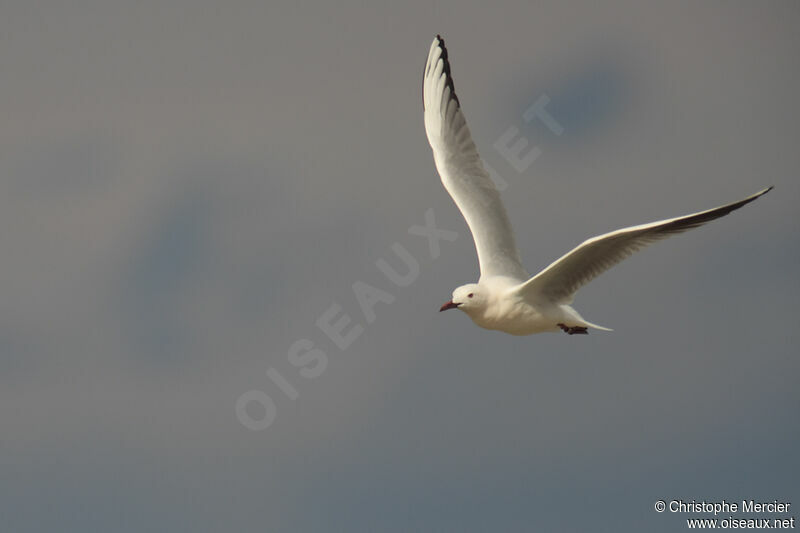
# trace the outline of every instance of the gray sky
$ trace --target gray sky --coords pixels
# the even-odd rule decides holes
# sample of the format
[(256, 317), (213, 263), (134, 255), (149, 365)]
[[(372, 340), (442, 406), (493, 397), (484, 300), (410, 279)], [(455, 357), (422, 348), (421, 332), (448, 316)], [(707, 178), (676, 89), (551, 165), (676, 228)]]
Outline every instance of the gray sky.
[[(798, 7), (796, 3), (642, 3), (412, 2), (367, 6), (354, 2), (4, 2), (0, 19), (0, 334), (1, 512), (11, 531), (679, 531), (691, 516), (653, 511), (655, 500), (779, 499), (800, 506), (797, 329), (799, 114)], [(517, 338), (479, 329), (461, 314), (436, 312), (455, 287), (477, 279), (477, 261), (467, 227), (439, 182), (423, 130), (419, 77), (434, 34), (447, 39), (457, 92), (483, 158), (509, 185), (503, 196), (528, 270), (542, 268), (583, 239), (612, 229), (713, 207), (775, 184), (775, 191), (723, 220), (640, 253), (582, 290), (574, 304), (588, 320), (616, 329), (580, 337), (551, 334)], [(277, 415), (264, 431), (249, 431), (236, 416), (236, 398), (253, 389), (269, 396)], [(335, 303), (364, 331), (342, 351), (314, 323)], [(520, 173), (492, 145), (512, 127), (542, 154)], [(382, 258), (401, 270), (392, 244), (401, 244), (419, 263), (419, 274), (406, 288), (392, 284), (375, 265)], [(432, 258), (425, 239), (409, 233), (430, 208), (439, 227), (459, 233)], [(325, 353), (327, 365), (308, 378), (291, 362), (289, 348), (303, 338)], [(352, 292), (357, 281), (391, 293), (392, 304), (376, 303), (374, 321), (368, 323)], [(521, 116), (543, 94), (565, 133), (559, 136)], [(267, 374), (282, 376), (297, 395), (292, 400)]]

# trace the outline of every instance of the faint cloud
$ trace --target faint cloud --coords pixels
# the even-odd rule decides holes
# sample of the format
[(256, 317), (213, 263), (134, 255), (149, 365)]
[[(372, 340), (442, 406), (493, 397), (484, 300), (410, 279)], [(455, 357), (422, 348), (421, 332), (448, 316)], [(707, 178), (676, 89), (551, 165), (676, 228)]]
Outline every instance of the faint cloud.
[(576, 50), (570, 51), (564, 59), (555, 63), (548, 73), (538, 71), (533, 75), (526, 75), (524, 80), (515, 80), (529, 87), (525, 93), (518, 96), (518, 109), (524, 109), (541, 94), (547, 94), (550, 99), (546, 110), (564, 127), (565, 135), (554, 136), (542, 121), (528, 121), (524, 129), (530, 136), (545, 145), (567, 145), (582, 142), (605, 133), (619, 122), (626, 111), (634, 105), (637, 90), (636, 73), (637, 66), (645, 63), (633, 56), (634, 45), (627, 41), (623, 43), (586, 42)]
[(147, 354), (149, 358), (158, 359), (174, 357), (182, 348), (192, 334), (192, 327), (183, 311), (185, 302), (200, 281), (198, 274), (202, 271), (209, 256), (208, 230), (211, 216), (211, 207), (207, 188), (197, 182), (175, 190), (172, 198), (155, 218), (155, 222), (148, 232), (139, 248), (135, 251), (131, 269), (125, 276), (122, 309), (124, 314), (123, 329), (139, 354)]
[[(549, 110), (559, 121), (572, 138), (586, 137), (601, 132), (616, 121), (628, 102), (632, 88), (627, 74), (622, 64), (613, 60), (603, 59), (587, 65), (557, 85), (549, 93), (552, 99)], [(543, 125), (534, 121), (531, 126), (544, 137)], [(559, 142), (561, 138), (555, 138), (551, 135), (546, 137), (551, 142)]]

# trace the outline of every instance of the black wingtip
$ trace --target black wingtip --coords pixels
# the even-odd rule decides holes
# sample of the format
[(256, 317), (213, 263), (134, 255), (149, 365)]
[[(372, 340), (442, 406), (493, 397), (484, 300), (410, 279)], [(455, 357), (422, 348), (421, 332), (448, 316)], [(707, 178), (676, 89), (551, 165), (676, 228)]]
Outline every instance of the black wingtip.
[[(441, 58), (443, 61), (443, 71), (446, 75), (447, 80), (446, 84), (450, 89), (450, 97), (455, 101), (457, 106), (460, 108), (460, 102), (455, 92), (447, 50), (444, 39), (442, 38), (440, 34), (436, 34), (436, 38), (439, 42), (439, 46), (442, 51)], [(423, 77), (423, 110), (424, 108), (424, 75)]]
[(442, 51), (441, 59), (443, 60), (443, 71), (447, 77), (446, 85), (450, 88), (450, 95), (455, 101), (459, 108), (460, 106), (460, 102), (456, 94), (449, 61), (447, 48), (446, 48), (444, 39), (437, 33), (437, 39), (439, 40)]
[(766, 194), (771, 191), (774, 187), (775, 186), (770, 186), (765, 189), (761, 191), (756, 193), (749, 198), (747, 199), (750, 201), (754, 200)]
[(726, 215), (754, 201), (770, 191), (775, 187), (771, 186), (746, 198), (730, 204), (698, 213), (690, 216), (680, 218), (670, 223), (654, 228), (658, 232), (668, 233), (679, 232), (698, 227), (701, 225)]

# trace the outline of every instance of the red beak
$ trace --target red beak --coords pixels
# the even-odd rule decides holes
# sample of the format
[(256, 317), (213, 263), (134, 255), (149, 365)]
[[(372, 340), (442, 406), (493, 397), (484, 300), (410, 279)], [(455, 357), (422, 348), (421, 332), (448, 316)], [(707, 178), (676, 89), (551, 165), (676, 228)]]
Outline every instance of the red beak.
[(440, 309), (440, 312), (450, 309), (457, 308), (460, 304), (453, 303), (452, 300), (451, 300), (442, 305)]

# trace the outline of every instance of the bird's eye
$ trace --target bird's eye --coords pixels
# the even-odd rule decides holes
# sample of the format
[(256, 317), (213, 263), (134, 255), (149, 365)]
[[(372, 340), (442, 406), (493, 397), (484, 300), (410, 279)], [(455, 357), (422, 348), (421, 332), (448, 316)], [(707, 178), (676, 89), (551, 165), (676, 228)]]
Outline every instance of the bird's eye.
[(468, 296), (468, 298), (472, 298), (474, 295), (473, 293), (469, 293)]

